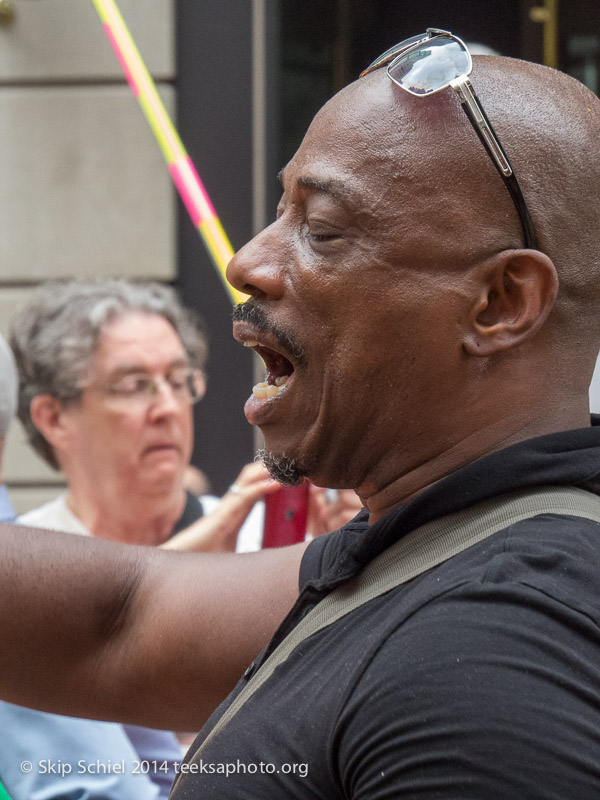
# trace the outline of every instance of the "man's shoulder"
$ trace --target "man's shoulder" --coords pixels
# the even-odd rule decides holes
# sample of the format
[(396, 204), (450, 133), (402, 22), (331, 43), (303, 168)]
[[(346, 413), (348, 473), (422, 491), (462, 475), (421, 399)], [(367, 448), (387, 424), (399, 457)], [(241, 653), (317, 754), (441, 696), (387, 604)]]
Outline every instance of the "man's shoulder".
[(401, 584), (354, 610), (349, 619), (323, 632), (323, 639), (331, 639), (330, 645), (341, 636), (359, 671), (368, 663), (370, 675), (375, 675), (375, 663), (384, 680), (397, 672), (400, 664), (410, 671), (410, 665), (418, 662), (434, 664), (443, 642), (459, 642), (476, 653), (493, 641), (508, 646), (508, 640), (503, 638), (507, 629), (514, 644), (522, 635), (567, 641), (570, 629), (586, 630), (595, 648), (600, 648), (600, 571), (597, 567), (597, 554), (600, 543), (600, 524), (585, 518), (551, 514), (544, 514), (510, 525), (405, 583)]
[[(397, 788), (397, 796), (411, 796), (412, 781), (429, 781), (432, 787), (446, 781), (449, 796), (566, 796), (586, 799), (600, 784), (597, 737), (600, 726), (599, 709), (588, 690), (600, 682), (600, 572), (589, 554), (597, 551), (600, 525), (589, 520), (547, 515), (515, 524), (383, 597), (349, 623), (345, 651), (356, 657), (355, 670), (335, 725), (336, 758), (345, 786), (381, 781)], [(549, 780), (558, 760), (566, 772)], [(530, 769), (515, 772), (513, 764), (530, 761)], [(472, 781), (472, 793), (463, 782)]]
[(600, 524), (590, 519), (560, 514), (542, 514), (507, 526), (418, 577), (399, 593), (398, 601), (406, 612), (409, 607), (416, 609), (432, 603), (450, 607), (463, 602), (466, 610), (458, 614), (449, 613), (448, 626), (462, 625), (466, 614), (481, 615), (481, 605), (498, 604), (493, 610), (501, 615), (508, 613), (512, 603), (534, 603), (538, 608), (559, 606), (592, 619), (600, 626), (600, 571), (597, 567), (597, 556), (600, 545)]

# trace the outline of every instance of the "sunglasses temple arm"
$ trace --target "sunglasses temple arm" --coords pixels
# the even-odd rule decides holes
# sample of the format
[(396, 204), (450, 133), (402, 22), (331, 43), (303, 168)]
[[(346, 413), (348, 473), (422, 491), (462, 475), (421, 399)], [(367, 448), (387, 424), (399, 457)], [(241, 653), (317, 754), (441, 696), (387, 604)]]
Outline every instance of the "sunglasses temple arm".
[(456, 90), (460, 97), (462, 106), (474, 129), (490, 156), (497, 170), (503, 179), (517, 209), (522, 225), (527, 248), (538, 249), (537, 237), (523, 193), (509, 161), (483, 109), (476, 96), (471, 83), (465, 76), (451, 82), (451, 86)]

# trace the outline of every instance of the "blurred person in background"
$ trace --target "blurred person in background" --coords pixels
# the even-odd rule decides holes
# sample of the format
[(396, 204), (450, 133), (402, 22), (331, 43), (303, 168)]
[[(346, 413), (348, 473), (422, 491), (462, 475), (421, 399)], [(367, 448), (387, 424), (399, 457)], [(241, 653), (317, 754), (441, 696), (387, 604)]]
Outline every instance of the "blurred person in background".
[[(260, 463), (246, 465), (223, 498), (198, 496), (185, 489), (193, 443), (192, 405), (204, 396), (207, 341), (195, 317), (180, 304), (172, 290), (159, 284), (141, 284), (118, 280), (56, 282), (43, 287), (11, 323), (11, 336), (20, 375), (19, 415), (32, 446), (51, 467), (64, 471), (69, 489), (50, 502), (19, 517), (23, 524), (147, 545), (163, 545), (170, 548), (212, 551), (233, 551), (241, 527), (252, 510), (253, 514), (241, 533), (239, 550), (260, 549), (263, 517), (263, 505), (253, 511), (257, 499), (280, 489)], [(308, 526), (312, 536), (335, 528), (359, 512), (360, 504), (354, 492), (338, 492), (334, 502), (326, 502), (323, 490), (312, 487)], [(183, 537), (177, 534), (197, 522)]]
[[(180, 304), (172, 290), (159, 284), (137, 284), (120, 280), (58, 282), (42, 288), (12, 322), (11, 337), (21, 381), (18, 412), (32, 446), (52, 468), (63, 470), (69, 489), (53, 501), (20, 517), (22, 523), (138, 544), (160, 545), (203, 516), (202, 504), (184, 488), (184, 476), (190, 460), (193, 443), (192, 405), (205, 395), (204, 367), (207, 353), (206, 339), (193, 315)], [(236, 533), (256, 499), (277, 488), (260, 465), (251, 465), (235, 480), (239, 491), (226, 496), (220, 519), (201, 540), (198, 549), (209, 550), (234, 549)]]

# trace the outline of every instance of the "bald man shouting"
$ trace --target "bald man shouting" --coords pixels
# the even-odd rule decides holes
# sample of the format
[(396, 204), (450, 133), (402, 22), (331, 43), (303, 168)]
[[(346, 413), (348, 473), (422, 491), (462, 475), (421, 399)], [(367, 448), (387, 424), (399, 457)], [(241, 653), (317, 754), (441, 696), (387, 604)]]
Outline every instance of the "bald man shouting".
[[(434, 28), (389, 51), (318, 113), (297, 153), (285, 169), (278, 219), (237, 254), (229, 266), (229, 280), (252, 298), (234, 313), (234, 336), (264, 357), (271, 392), (256, 391), (246, 404), (246, 416), (265, 433), (266, 461), (274, 475), (292, 482), (306, 475), (321, 486), (355, 488), (366, 508), (351, 524), (309, 546), (243, 556), (197, 556), (38, 536), (33, 532), (6, 533), (1, 587), (2, 691), (8, 699), (70, 713), (86, 713), (169, 727), (196, 725), (248, 664), (245, 675), (193, 744), (172, 791), (172, 798), (351, 798), (359, 800), (390, 798), (590, 798), (600, 795), (600, 428), (590, 425), (587, 391), (600, 342), (599, 275), (600, 101), (572, 78), (537, 65), (489, 56), (472, 63), (462, 40)], [(424, 562), (437, 536), (455, 523), (477, 529), (492, 513), (495, 532), (417, 571), (293, 646), (268, 678), (267, 658), (338, 587), (351, 587), (406, 539)], [(511, 509), (548, 490), (567, 500), (515, 517)], [(300, 595), (263, 654), (255, 658), (296, 596), (299, 566)], [(234, 715), (238, 696), (250, 686), (259, 687)]]

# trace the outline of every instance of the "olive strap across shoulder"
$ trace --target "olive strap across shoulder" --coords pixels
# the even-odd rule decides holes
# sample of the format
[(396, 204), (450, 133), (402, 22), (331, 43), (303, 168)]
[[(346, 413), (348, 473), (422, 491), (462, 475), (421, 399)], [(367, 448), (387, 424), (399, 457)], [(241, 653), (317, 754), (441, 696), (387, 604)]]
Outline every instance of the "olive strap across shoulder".
[(265, 683), (275, 670), (305, 638), (333, 623), (363, 604), (430, 569), (493, 534), (519, 521), (542, 514), (557, 514), (584, 517), (600, 523), (600, 497), (581, 489), (562, 487), (545, 487), (538, 489), (507, 494), (481, 503), (471, 508), (432, 521), (412, 531), (379, 555), (353, 578), (335, 589), (307, 614), (273, 652), (234, 700), (193, 755), (192, 761), (196, 761), (205, 747), (226, 725), (251, 695)]

